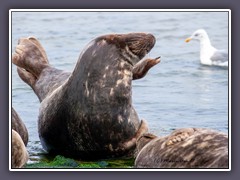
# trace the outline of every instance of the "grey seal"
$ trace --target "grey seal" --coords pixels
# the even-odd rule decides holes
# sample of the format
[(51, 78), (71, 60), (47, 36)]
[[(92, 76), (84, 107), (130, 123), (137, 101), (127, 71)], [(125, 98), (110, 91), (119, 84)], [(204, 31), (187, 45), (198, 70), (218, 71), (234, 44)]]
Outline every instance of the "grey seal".
[(24, 38), (20, 39), (15, 52), (12, 58), (12, 62), (18, 66), (17, 71), (22, 80), (32, 87), (39, 99), (41, 103), (38, 120), (38, 127), (39, 135), (43, 148), (50, 153), (54, 153), (86, 159), (96, 159), (132, 155), (136, 146), (136, 139), (142, 134), (148, 131), (147, 123), (143, 120), (140, 120), (132, 104), (132, 80), (144, 77), (147, 71), (152, 67), (160, 62), (160, 58), (141, 60), (153, 47), (155, 43), (155, 38), (152, 34), (140, 33), (130, 33), (128, 34), (113, 34), (100, 36), (91, 41), (83, 50), (72, 73), (67, 72), (55, 68), (50, 65), (45, 51), (39, 41), (35, 37)]
[(21, 137), (25, 145), (26, 147), (27, 145), (29, 136), (28, 138), (28, 131), (24, 123), (18, 114), (12, 106), (12, 117), (11, 121), (12, 129), (16, 131)]
[(217, 131), (209, 129), (199, 128), (184, 128), (182, 129), (178, 129), (172, 132), (170, 135), (162, 137), (158, 137), (150, 133), (143, 134), (137, 141), (137, 148), (136, 157), (134, 165), (135, 168), (229, 168), (228, 159), (228, 138), (227, 134)]
[(29, 156), (26, 147), (21, 137), (16, 131), (12, 129), (12, 136), (11, 157), (11, 167), (14, 168), (20, 168), (25, 167), (23, 166), (27, 163)]

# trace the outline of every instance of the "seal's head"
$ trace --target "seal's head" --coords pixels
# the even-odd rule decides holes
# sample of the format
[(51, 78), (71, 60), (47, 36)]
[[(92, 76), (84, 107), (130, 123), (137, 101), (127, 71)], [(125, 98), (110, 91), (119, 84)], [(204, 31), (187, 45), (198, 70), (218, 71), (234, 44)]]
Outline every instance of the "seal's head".
[(139, 137), (136, 142), (136, 146), (137, 146), (135, 154), (135, 156), (139, 153), (144, 146), (154, 139), (158, 138), (157, 137), (156, 135), (149, 133), (145, 133)]
[(123, 56), (128, 57), (125, 59), (129, 59), (129, 63), (133, 65), (134, 65), (144, 57), (153, 47), (156, 41), (155, 37), (151, 34), (143, 33), (130, 33), (126, 34), (114, 34), (102, 36), (97, 39), (98, 40), (104, 40), (109, 44), (113, 44), (118, 47), (119, 51), (120, 49), (122, 53), (124, 49), (124, 51)]

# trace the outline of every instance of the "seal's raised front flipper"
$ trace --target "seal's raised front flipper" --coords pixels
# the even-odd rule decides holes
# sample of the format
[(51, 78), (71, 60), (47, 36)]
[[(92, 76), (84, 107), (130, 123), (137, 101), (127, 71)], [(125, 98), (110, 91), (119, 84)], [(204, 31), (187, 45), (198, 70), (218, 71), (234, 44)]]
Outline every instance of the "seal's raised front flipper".
[(151, 68), (161, 62), (160, 57), (158, 57), (154, 59), (145, 59), (140, 61), (135, 65), (134, 66), (132, 71), (133, 75), (133, 80), (139, 79), (144, 77), (146, 75), (150, 68)]

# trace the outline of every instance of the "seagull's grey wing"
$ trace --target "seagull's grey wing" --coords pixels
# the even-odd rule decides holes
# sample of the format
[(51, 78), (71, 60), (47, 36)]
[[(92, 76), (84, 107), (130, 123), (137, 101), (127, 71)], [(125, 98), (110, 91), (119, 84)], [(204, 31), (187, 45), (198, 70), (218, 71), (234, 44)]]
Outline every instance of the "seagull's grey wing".
[(211, 57), (210, 59), (213, 61), (224, 62), (228, 61), (228, 52), (225, 50), (218, 50), (215, 52), (214, 53)]

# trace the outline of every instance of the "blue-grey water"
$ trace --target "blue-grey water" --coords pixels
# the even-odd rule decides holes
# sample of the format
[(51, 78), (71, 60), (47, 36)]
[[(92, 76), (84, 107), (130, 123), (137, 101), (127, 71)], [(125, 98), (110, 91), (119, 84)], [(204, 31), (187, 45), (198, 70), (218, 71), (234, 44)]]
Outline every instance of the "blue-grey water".
[[(150, 131), (160, 136), (168, 134), (173, 130), (177, 128), (188, 127), (200, 127), (216, 129), (228, 133), (228, 69), (224, 68), (204, 66), (200, 64), (199, 55), (199, 42), (195, 41), (188, 43), (184, 42), (185, 38), (189, 37), (194, 31), (200, 28), (204, 28), (208, 33), (213, 46), (220, 49), (228, 49), (228, 12), (12, 12), (12, 50), (14, 51), (19, 38), (23, 37), (34, 36), (39, 39), (46, 51), (51, 65), (64, 70), (72, 71), (77, 61), (80, 52), (89, 41), (100, 35), (111, 33), (146, 32), (152, 33), (156, 37), (157, 41), (153, 49), (146, 57), (156, 57), (161, 56), (161, 63), (151, 69), (147, 75), (142, 79), (133, 81), (132, 93), (134, 106), (140, 117), (148, 122)], [(12, 105), (26, 125), (29, 132), (29, 137), (28, 150), (30, 154), (30, 160), (34, 161), (38, 160), (43, 152), (41, 144), (39, 140), (37, 128), (37, 122), (38, 112), (40, 104), (32, 89), (21, 80), (16, 71), (16, 66), (12, 64)]]

